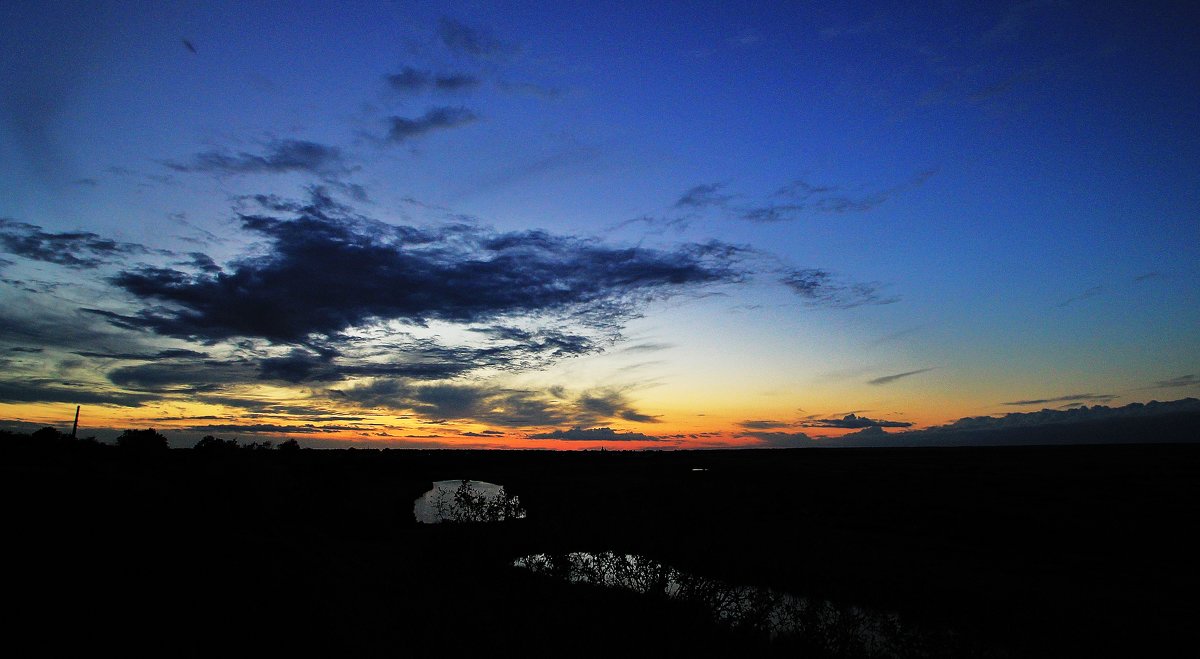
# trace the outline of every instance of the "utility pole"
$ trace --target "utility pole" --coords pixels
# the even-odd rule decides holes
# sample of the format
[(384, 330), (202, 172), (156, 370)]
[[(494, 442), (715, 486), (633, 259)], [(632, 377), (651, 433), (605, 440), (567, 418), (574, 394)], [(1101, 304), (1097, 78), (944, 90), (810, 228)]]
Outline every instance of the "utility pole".
[(80, 411), (81, 406), (77, 405), (75, 417), (72, 432), (72, 438), (76, 438), (77, 431)]

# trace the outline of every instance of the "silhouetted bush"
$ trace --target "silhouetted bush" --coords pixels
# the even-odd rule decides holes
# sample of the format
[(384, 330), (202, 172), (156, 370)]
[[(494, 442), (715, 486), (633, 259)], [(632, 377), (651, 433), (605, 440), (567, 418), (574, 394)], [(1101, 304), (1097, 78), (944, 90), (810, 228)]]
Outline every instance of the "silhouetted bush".
[(166, 437), (151, 428), (143, 430), (126, 429), (117, 439), (117, 446), (122, 449), (143, 451), (150, 450), (160, 450), (169, 448)]
[(469, 480), (463, 480), (448, 500), (444, 494), (435, 501), (435, 507), (441, 519), (451, 522), (495, 522), (526, 517), (526, 512), (516, 495), (508, 495), (502, 486), (494, 495), (476, 491)]
[(236, 440), (225, 440), (207, 434), (193, 448), (197, 450), (213, 452), (229, 452), (236, 451), (239, 447)]
[(61, 433), (55, 428), (47, 426), (34, 432), (30, 435), (32, 439), (43, 442), (46, 441), (58, 441), (68, 436)]
[(301, 448), (297, 440), (292, 438), (278, 445), (277, 450), (286, 452), (299, 451)]

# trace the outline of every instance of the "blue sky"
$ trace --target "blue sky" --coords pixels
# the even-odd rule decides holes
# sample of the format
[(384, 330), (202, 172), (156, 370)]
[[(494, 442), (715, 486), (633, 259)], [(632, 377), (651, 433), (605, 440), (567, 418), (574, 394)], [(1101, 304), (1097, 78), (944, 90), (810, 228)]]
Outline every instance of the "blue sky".
[[(13, 3), (0, 12), (0, 217), (6, 220), (1, 295), (9, 316), (3, 417), (26, 423), (52, 422), (79, 388), (111, 393), (96, 414), (112, 427), (157, 422), (190, 433), (204, 420), (246, 429), (270, 407), (271, 424), (316, 424), (340, 415), (398, 440), (421, 423), (442, 420), (437, 440), (450, 444), (491, 427), (512, 440), (563, 427), (606, 427), (646, 437), (705, 432), (736, 444), (738, 423), (753, 418), (792, 424), (854, 410), (924, 426), (972, 415), (1037, 409), (1012, 402), (1122, 403), (1195, 395), (1200, 362), (1200, 70), (1195, 7), (1185, 3), (865, 3), (846, 8), (774, 3), (593, 3), (582, 9), (558, 3)], [(301, 323), (281, 335), (239, 322), (219, 326), (216, 307), (195, 307), (212, 278), (241, 273), (288, 272), (303, 246), (293, 232), (247, 225), (250, 214), (297, 222), (313, 214), (371, 244), (408, 249), (391, 226), (438, 231), (437, 268), (491, 253), (496, 236), (523, 236), (511, 258), (547, 259), (544, 270), (494, 274), (577, 296), (549, 306), (521, 297), (466, 313), (455, 299), (400, 309), (373, 291), (361, 309), (323, 309), (344, 324)], [(357, 331), (390, 348), (388, 360), (415, 360), (412, 344), (524, 350), (510, 362), (460, 364), (442, 351), (438, 378), (363, 370), (384, 353), (344, 337)], [(162, 367), (209, 369), (192, 388), (128, 379), (138, 360), (95, 357), (105, 352), (149, 356)], [(250, 297), (344, 287), (349, 298), (382, 272), (347, 269)], [(554, 407), (556, 414), (497, 418), (498, 398), (515, 391)], [(266, 364), (287, 354), (336, 368), (281, 380)], [(546, 346), (549, 330), (590, 339), (568, 355)], [(617, 257), (634, 259), (644, 269), (601, 276)], [(483, 331), (498, 325), (543, 331), (542, 339)], [(555, 280), (553, 264), (587, 273), (574, 283)], [(35, 338), (68, 322), (80, 336)], [(464, 287), (506, 297), (495, 279)], [(201, 384), (225, 397), (197, 408)], [(218, 268), (198, 271), (197, 252)]]

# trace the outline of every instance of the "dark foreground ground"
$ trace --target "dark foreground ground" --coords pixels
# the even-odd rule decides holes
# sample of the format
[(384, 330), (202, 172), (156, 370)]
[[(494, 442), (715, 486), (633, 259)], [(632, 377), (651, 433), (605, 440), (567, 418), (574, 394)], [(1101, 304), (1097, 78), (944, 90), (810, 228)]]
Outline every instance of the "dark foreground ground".
[[(562, 583), (510, 567), (513, 558), (535, 552), (612, 550), (637, 553), (729, 583), (755, 585), (900, 614), (906, 624), (946, 643), (912, 650), (913, 656), (1165, 656), (1194, 650), (1200, 580), (1193, 537), (1200, 515), (1200, 445), (1083, 446), (1034, 448), (838, 449), (625, 453), (414, 451), (239, 451), (223, 456), (182, 449), (143, 454), (109, 448), (32, 446), (30, 440), (8, 435), (0, 445), (5, 561), (4, 585), (6, 641), (33, 641), (45, 657), (73, 650), (168, 656), (258, 653), (345, 656), (405, 656), (418, 650), (554, 656), (711, 653), (802, 655), (801, 649), (713, 624), (704, 611), (628, 592)], [(416, 525), (411, 503), (436, 480), (460, 478), (498, 482), (520, 497), (529, 513), (526, 520), (486, 525)]]

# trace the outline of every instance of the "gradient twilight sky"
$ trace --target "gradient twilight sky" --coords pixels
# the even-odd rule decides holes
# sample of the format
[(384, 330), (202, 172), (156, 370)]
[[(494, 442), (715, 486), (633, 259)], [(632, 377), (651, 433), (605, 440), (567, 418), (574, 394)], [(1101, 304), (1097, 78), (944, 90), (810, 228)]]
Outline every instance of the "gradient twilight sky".
[(16, 428), (66, 424), (81, 403), (85, 435), (153, 425), (183, 446), (206, 434), (252, 439), (294, 436), (309, 446), (353, 440), (380, 446), (656, 447), (794, 445), (859, 430), (921, 428), (968, 416), (1179, 398), (1200, 393), (1200, 16), (1196, 3), (792, 3), (485, 3), (17, 2), (0, 5), (0, 415)]

